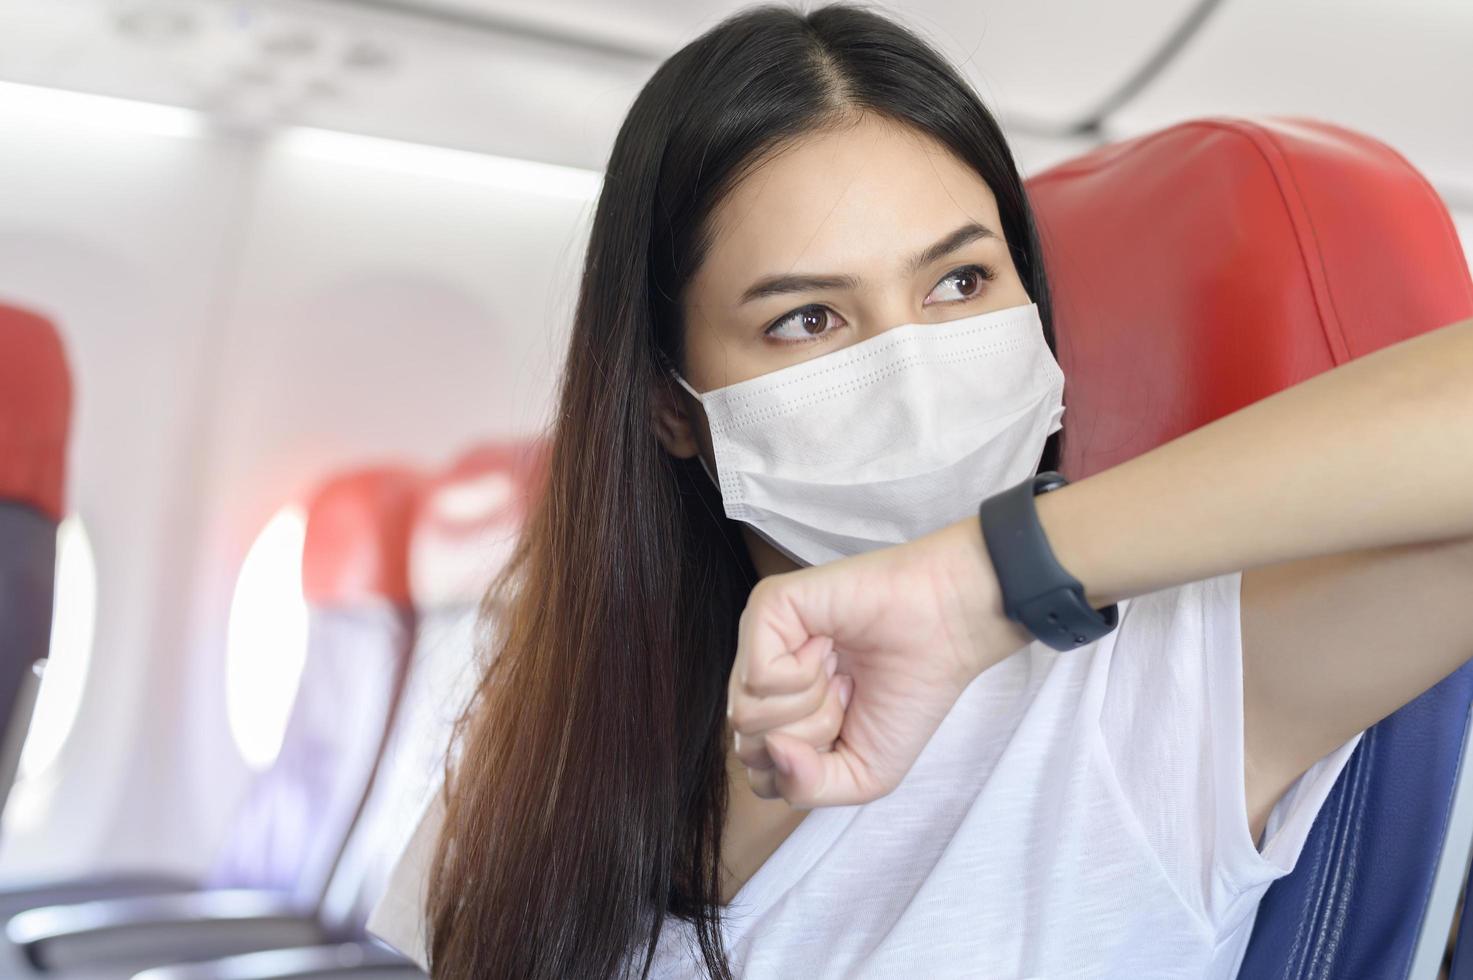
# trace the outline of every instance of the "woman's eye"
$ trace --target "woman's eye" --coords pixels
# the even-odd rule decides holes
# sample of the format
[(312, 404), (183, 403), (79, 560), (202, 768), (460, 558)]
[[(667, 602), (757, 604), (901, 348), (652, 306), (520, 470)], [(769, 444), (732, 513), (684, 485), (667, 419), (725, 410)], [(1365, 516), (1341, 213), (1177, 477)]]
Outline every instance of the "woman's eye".
[[(824, 306), (810, 306), (796, 310), (769, 326), (764, 332), (766, 336), (785, 342), (801, 342), (822, 340), (834, 331), (830, 326), (838, 316)], [(966, 302), (976, 298), (983, 292), (983, 284), (994, 279), (997, 273), (990, 267), (978, 264), (973, 264), (958, 268), (947, 275), (936, 288), (952, 283), (960, 295), (940, 302)]]
[(938, 285), (938, 289), (946, 284), (956, 282), (961, 296), (942, 302), (963, 302), (975, 298), (982, 292), (983, 284), (995, 278), (995, 272), (989, 267), (975, 264), (962, 267), (948, 274)]
[(825, 328), (837, 317), (828, 307), (812, 306), (797, 310), (771, 325), (764, 333), (768, 336), (782, 341), (801, 342), (821, 339), (833, 330)]

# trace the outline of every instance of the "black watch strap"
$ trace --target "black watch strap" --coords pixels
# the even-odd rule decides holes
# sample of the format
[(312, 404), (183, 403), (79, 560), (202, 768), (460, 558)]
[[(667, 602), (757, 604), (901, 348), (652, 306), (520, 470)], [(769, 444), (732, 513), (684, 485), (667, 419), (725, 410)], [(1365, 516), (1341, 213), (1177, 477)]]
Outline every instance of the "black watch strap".
[(1082, 584), (1058, 562), (1039, 523), (1034, 502), (1035, 495), (1067, 485), (1067, 478), (1055, 471), (1043, 471), (982, 501), (978, 512), (985, 543), (1001, 587), (1005, 616), (1027, 628), (1036, 638), (1057, 651), (1079, 647), (1110, 632), (1118, 623), (1117, 603), (1098, 610), (1087, 604)]

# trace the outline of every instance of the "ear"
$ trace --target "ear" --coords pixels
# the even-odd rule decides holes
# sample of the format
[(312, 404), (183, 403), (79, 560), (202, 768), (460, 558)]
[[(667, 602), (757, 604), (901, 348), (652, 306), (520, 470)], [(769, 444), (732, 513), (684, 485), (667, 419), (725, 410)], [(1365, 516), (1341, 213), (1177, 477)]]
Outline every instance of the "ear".
[(678, 458), (690, 458), (700, 452), (693, 413), (699, 411), (698, 403), (681, 389), (669, 381), (655, 383), (651, 411), (652, 415), (651, 424), (658, 439), (667, 451)]

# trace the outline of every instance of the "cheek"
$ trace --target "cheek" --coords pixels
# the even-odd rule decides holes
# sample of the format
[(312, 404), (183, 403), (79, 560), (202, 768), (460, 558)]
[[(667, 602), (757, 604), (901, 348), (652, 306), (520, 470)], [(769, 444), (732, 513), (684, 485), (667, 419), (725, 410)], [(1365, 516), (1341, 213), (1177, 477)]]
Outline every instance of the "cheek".
[(717, 325), (698, 315), (696, 319), (690, 321), (684, 336), (684, 360), (687, 371), (686, 376), (698, 390), (705, 391), (730, 383), (724, 376), (729, 369), (732, 353)]
[(691, 373), (690, 377), (697, 390), (704, 391), (733, 384), (767, 372), (783, 364), (772, 362), (772, 352), (759, 340), (743, 340), (738, 329), (733, 327), (730, 335), (722, 335), (713, 330), (701, 336), (687, 335), (686, 363)]
[(1008, 307), (1026, 305), (1033, 301), (1028, 289), (1015, 269), (1010, 275), (1000, 278), (998, 296), (1006, 301), (1004, 305)]

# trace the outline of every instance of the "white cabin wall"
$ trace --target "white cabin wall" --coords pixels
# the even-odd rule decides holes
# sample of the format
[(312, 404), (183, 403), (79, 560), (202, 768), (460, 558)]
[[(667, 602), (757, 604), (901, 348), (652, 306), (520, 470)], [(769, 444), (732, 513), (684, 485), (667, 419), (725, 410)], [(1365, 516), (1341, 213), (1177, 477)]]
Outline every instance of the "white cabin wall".
[[(201, 496), (207, 503), (193, 569), (195, 599), (185, 627), (190, 692), (148, 756), (156, 782), (172, 781), (173, 805), (160, 809), (147, 796), (133, 799), (113, 828), (114, 846), (144, 855), (164, 832), (204, 857), (235, 801), (216, 792), (222, 767), (237, 760), (225, 713), (225, 624), (235, 575), (252, 540), (277, 507), (335, 468), (388, 458), (439, 466), (477, 440), (531, 435), (547, 420), (570, 317), (592, 199), (546, 196), (496, 182), (312, 157), (279, 146), (264, 151), (247, 241), (231, 291), (221, 378)], [(424, 149), (423, 158), (464, 160), (473, 174), (493, 168), (450, 151)]]
[(140, 722), (187, 695), (176, 676), (179, 651), (156, 642), (189, 590), (181, 565), (188, 555), (192, 528), (178, 520), (201, 474), (195, 449), (197, 420), (210, 409), (207, 385), (226, 250), (239, 218), (235, 204), (243, 176), (241, 156), (233, 145), (67, 117), (38, 114), (29, 98), (0, 95), (0, 126), (7, 150), (0, 157), (0, 297), (54, 317), (63, 334), (74, 378), (74, 408), (67, 504), (84, 518), (94, 545), (100, 583), (93, 657), (79, 721), (55, 766), (17, 789), (7, 813), (0, 867), (20, 873), (39, 868), (80, 869), (108, 862), (109, 823), (139, 770), (134, 751)]

